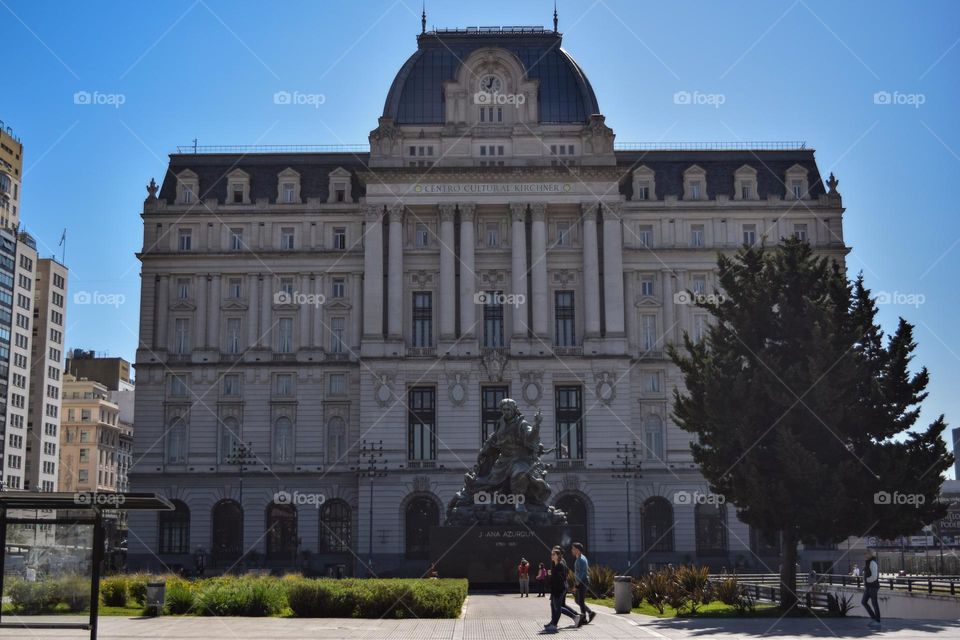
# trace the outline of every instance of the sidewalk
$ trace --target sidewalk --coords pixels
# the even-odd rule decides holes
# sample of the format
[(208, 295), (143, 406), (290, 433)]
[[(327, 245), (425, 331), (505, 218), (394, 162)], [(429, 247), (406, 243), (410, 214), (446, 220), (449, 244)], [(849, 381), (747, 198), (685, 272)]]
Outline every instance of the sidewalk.
[[(464, 617), (458, 620), (391, 620), (169, 617), (145, 619), (114, 617), (100, 618), (99, 640), (124, 640), (166, 638), (181, 640), (512, 640), (541, 637), (542, 628), (549, 618), (548, 598), (520, 598), (515, 594), (472, 594), (468, 598)], [(633, 614), (616, 616), (610, 608), (595, 606), (598, 615), (594, 622), (577, 630), (569, 627), (569, 618), (562, 618), (558, 638), (590, 640), (620, 639), (671, 640), (697, 639), (707, 636), (724, 640), (759, 638), (778, 640), (801, 638), (863, 638), (874, 636), (897, 640), (952, 640), (960, 638), (960, 623), (929, 621), (890, 620), (881, 633), (869, 629), (864, 618), (832, 619), (786, 619), (779, 621), (772, 619), (658, 619)], [(1, 629), (0, 638), (23, 640), (74, 639), (89, 638), (89, 633), (76, 631)], [(4, 615), (6, 621), (13, 621), (13, 616)]]

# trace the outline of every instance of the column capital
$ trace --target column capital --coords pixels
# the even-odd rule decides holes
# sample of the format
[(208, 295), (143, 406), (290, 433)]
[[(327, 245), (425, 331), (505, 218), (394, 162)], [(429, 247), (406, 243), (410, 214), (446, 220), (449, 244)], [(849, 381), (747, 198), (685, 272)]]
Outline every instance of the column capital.
[(547, 203), (541, 202), (537, 202), (535, 203), (531, 203), (530, 206), (532, 216), (532, 220), (536, 222), (541, 222), (545, 221), (545, 217), (547, 209)]
[(364, 216), (367, 222), (374, 222), (378, 221), (382, 218), (383, 212), (383, 207), (379, 205), (366, 205), (364, 212)]
[(619, 202), (611, 203), (613, 202), (601, 202), (602, 211), (605, 218), (614, 218), (619, 219), (621, 215), (621, 203)]
[(403, 204), (395, 204), (388, 207), (389, 222), (394, 223), (402, 223), (405, 207)]
[(456, 209), (456, 204), (450, 203), (443, 203), (438, 205), (437, 204), (440, 214), (440, 218), (441, 222), (453, 222)]
[(460, 213), (461, 219), (463, 221), (469, 221), (473, 220), (475, 214), (476, 208), (476, 203), (459, 203), (457, 206)]
[(526, 203), (513, 202), (509, 204), (512, 216), (512, 220), (515, 222), (525, 222), (525, 218), (527, 207)]
[(595, 221), (597, 211), (598, 203), (594, 201), (589, 202), (581, 202), (580, 204), (583, 221)]

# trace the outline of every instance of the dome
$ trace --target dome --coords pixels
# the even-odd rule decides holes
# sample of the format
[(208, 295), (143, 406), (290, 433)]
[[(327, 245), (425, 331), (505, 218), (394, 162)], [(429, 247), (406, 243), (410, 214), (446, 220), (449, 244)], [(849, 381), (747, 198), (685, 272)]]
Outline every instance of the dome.
[(561, 48), (561, 35), (539, 27), (476, 28), (439, 30), (418, 35), (418, 49), (401, 68), (392, 84), (385, 103), (383, 116), (393, 119), (396, 124), (444, 124), (445, 118), (444, 81), (453, 81), (462, 62), (476, 49), (487, 47), (502, 48), (514, 54), (524, 67), (528, 79), (539, 81), (538, 110), (541, 123), (586, 123), (591, 115), (599, 112), (597, 100), (589, 81), (573, 58)]

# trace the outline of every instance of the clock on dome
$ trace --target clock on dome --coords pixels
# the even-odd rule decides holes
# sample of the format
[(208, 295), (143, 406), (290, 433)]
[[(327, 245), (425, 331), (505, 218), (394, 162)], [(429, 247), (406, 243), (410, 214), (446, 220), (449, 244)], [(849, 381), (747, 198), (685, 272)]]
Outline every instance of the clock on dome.
[(484, 92), (491, 93), (496, 93), (500, 92), (502, 85), (501, 80), (495, 75), (491, 74), (483, 75), (480, 80), (479, 89)]

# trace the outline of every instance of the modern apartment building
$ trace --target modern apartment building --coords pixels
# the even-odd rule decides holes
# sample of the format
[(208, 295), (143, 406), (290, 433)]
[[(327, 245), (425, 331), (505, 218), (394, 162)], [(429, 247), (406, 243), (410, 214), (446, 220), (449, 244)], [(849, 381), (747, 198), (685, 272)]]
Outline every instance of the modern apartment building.
[(23, 146), (20, 140), (14, 133), (13, 129), (0, 120), (0, 227), (7, 228), (16, 228), (19, 224), (23, 166)]

